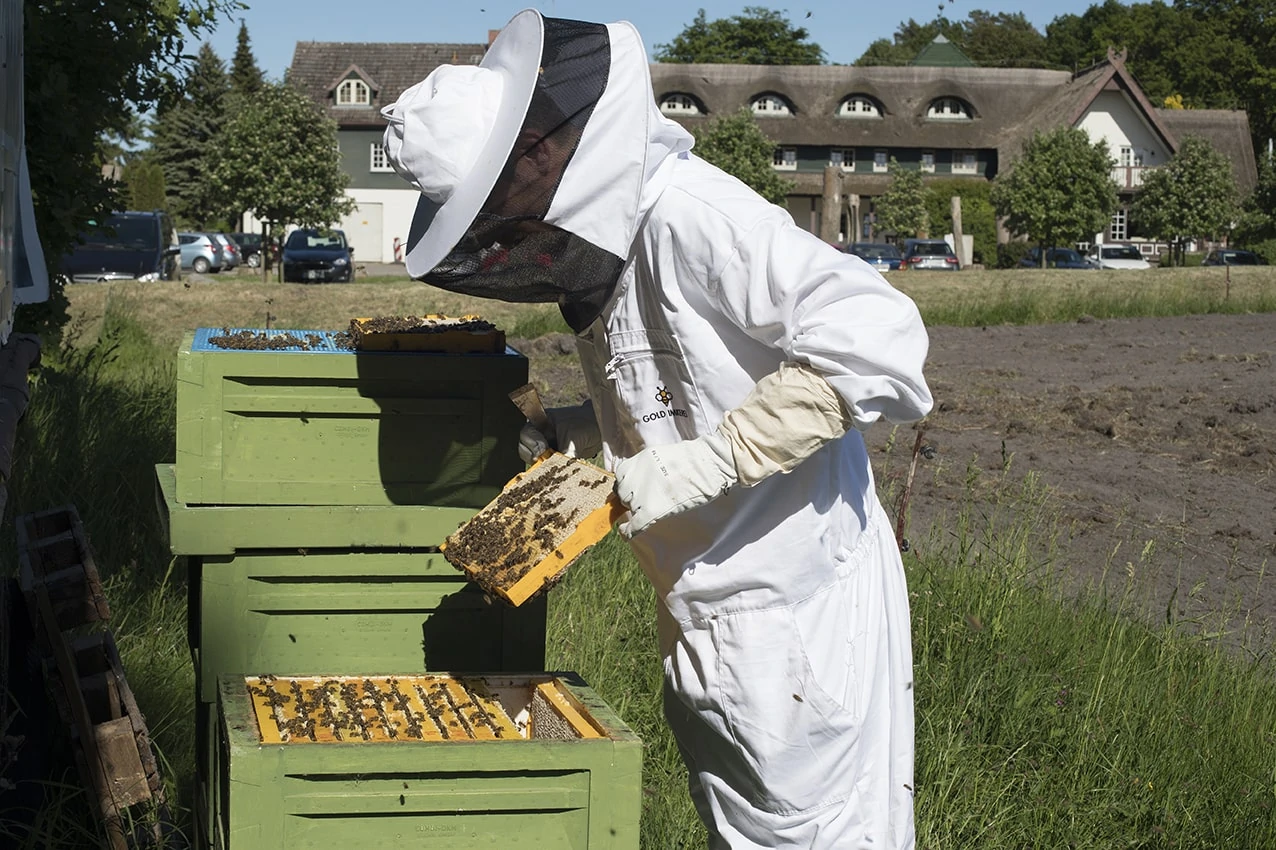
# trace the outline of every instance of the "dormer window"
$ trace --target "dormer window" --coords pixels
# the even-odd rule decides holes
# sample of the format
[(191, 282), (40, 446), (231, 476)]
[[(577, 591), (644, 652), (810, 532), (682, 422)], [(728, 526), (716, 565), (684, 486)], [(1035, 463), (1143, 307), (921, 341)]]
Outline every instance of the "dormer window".
[(349, 79), (342, 82), (336, 90), (336, 106), (367, 106), (371, 104), (370, 90), (366, 83), (358, 79)]
[(664, 115), (686, 116), (705, 114), (694, 98), (685, 94), (668, 94), (659, 103), (660, 110)]
[(787, 102), (777, 95), (768, 94), (757, 97), (752, 101), (751, 108), (754, 115), (766, 117), (775, 117), (792, 115), (792, 111)]
[(860, 95), (849, 98), (842, 102), (837, 112), (837, 117), (852, 118), (882, 118), (882, 112), (878, 104), (870, 98)]
[(967, 121), (972, 120), (973, 116), (970, 106), (960, 99), (952, 97), (945, 97), (934, 100), (928, 108), (927, 119), (934, 120)]

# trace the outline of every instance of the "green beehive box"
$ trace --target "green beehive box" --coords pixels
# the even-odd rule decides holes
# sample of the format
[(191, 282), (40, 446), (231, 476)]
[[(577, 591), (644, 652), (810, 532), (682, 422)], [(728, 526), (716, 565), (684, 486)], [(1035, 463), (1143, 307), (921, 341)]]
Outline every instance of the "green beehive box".
[(341, 674), (367, 669), (413, 671), (536, 671), (544, 668), (546, 606), (544, 597), (517, 608), (491, 600), (436, 552), (307, 549), (303, 551), (250, 551), (228, 556), (188, 556), (188, 636), (192, 650), (198, 650), (197, 687), (200, 701), (214, 701), (217, 676), (269, 671), (278, 675), (310, 673)]
[(477, 512), (472, 508), (387, 505), (187, 505), (178, 500), (174, 464), (156, 465), (157, 506), (173, 555), (230, 555), (239, 551), (299, 549), (418, 549), (435, 547)]
[[(327, 704), (310, 712), (320, 733), (314, 743), (295, 727), (289, 743), (273, 743), (295, 703), (263, 695), (263, 681), (226, 676), (219, 681), (216, 782), (212, 841), (217, 850), (237, 850), (351, 847), (476, 848), (505, 847), (566, 849), (637, 848), (641, 797), (641, 742), (591, 689), (572, 674), (518, 677), (483, 676), (467, 679), (466, 692), (487, 694), (465, 702), (452, 698), (458, 718), (443, 704), (449, 693), (404, 677), (387, 679), (405, 710), (399, 715), (393, 702), (368, 699), (361, 711), (371, 739), (348, 727), (339, 740), (323, 736), (323, 714), (342, 705), (335, 685)], [(495, 700), (515, 724), (531, 727), (527, 733), (499, 735), (475, 721), (476, 702), (488, 707)], [(415, 713), (405, 703), (414, 690), (422, 699), (414, 716), (425, 732), (409, 735), (403, 719)], [(282, 681), (270, 683), (276, 694), (302, 695)], [(357, 679), (344, 704), (369, 692)], [(437, 694), (442, 711), (418, 710)], [(280, 708), (269, 710), (271, 699), (280, 700)]]
[(509, 400), (508, 393), (527, 382), (527, 359), (510, 348), (499, 354), (453, 354), (422, 352), (355, 352), (339, 348), (331, 331), (260, 331), (273, 338), (284, 334), (306, 343), (306, 350), (226, 350), (211, 342), (224, 331), (204, 328), (187, 334), (178, 354), (176, 449), (176, 497), (186, 505), (420, 505), (481, 507), (493, 498), (508, 479), (522, 470), (516, 442), (524, 418)]

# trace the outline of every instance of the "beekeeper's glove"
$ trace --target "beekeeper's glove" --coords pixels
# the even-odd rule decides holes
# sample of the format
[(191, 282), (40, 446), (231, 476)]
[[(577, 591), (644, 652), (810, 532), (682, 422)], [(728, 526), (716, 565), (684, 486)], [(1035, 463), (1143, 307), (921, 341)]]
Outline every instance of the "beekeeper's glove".
[(530, 464), (550, 447), (571, 457), (592, 458), (602, 449), (601, 435), (591, 400), (581, 405), (546, 409), (546, 413), (552, 426), (553, 434), (546, 434), (530, 422), (525, 423), (520, 433), (519, 444), (519, 454), (524, 463)]
[(629, 517), (617, 527), (623, 536), (632, 537), (659, 520), (695, 508), (725, 493), (733, 485), (753, 486), (776, 472), (787, 472), (831, 440), (841, 437), (853, 424), (842, 398), (816, 371), (803, 364), (785, 362), (778, 371), (761, 379), (741, 405), (727, 413), (716, 431), (676, 444), (650, 447), (618, 463), (616, 470), (616, 494), (629, 509)]

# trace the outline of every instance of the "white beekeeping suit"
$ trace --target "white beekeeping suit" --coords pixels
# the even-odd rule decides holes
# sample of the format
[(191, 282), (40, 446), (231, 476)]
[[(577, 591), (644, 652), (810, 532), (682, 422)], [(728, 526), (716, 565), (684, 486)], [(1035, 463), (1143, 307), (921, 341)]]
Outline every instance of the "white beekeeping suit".
[(656, 110), (642, 41), (632, 26), (555, 20), (527, 10), (510, 21), (478, 68), (441, 67), (385, 110), (390, 161), (422, 193), (406, 255), (410, 274), (449, 289), (508, 300), (557, 302), (576, 334), (593, 406), (552, 411), (555, 434), (524, 431), (529, 454), (548, 444), (590, 455), (600, 447), (631, 514), (622, 528), (657, 592), (668, 718), (690, 773), (691, 794), (716, 848), (891, 848), (912, 846), (913, 722), (910, 633), (904, 575), (859, 431), (876, 420), (909, 421), (927, 414), (932, 400), (921, 373), (928, 342), (915, 306), (866, 265), (797, 228), (787, 213), (691, 153), (692, 137)]

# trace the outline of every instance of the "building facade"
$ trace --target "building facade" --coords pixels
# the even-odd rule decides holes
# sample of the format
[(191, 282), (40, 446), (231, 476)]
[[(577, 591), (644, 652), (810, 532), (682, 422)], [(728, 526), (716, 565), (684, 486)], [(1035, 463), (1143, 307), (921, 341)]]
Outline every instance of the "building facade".
[[(1161, 109), (1150, 103), (1126, 68), (1123, 54), (1110, 51), (1106, 60), (1078, 73), (1045, 70), (981, 68), (951, 60), (955, 52), (939, 46), (940, 64), (893, 67), (652, 64), (653, 91), (663, 113), (694, 131), (715, 116), (749, 108), (763, 131), (776, 144), (774, 167), (793, 182), (785, 205), (800, 226), (836, 242), (875, 238), (873, 202), (888, 186), (887, 166), (891, 158), (923, 172), (924, 181), (950, 178), (990, 181), (1011, 164), (1034, 133), (1071, 125), (1108, 144), (1122, 205), (1099, 241), (1130, 240), (1128, 208), (1147, 170), (1168, 162), (1186, 134), (1202, 135), (1231, 161), (1242, 194), (1256, 185), (1256, 163), (1246, 114), (1242, 111)], [(385, 124), (378, 111), (441, 64), (474, 64), (482, 60), (486, 44), (298, 43), (288, 79), (308, 93), (337, 124), (342, 160), (357, 209), (341, 223), (362, 261), (391, 262), (400, 256), (418, 194), (391, 170), (380, 143)]]

